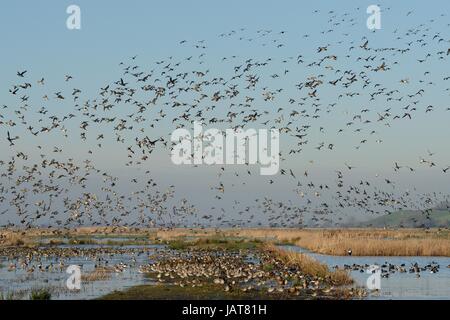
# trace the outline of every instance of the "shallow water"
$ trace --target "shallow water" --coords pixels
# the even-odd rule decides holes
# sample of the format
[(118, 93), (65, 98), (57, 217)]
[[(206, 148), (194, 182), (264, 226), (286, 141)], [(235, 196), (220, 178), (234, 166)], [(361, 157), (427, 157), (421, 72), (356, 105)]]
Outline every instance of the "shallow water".
[[(16, 263), (18, 266), (25, 258), (8, 260), (4, 257), (0, 257), (0, 291), (6, 298), (9, 293), (14, 293), (14, 299), (28, 299), (32, 289), (44, 288), (49, 289), (52, 295), (52, 299), (91, 299), (100, 297), (115, 290), (122, 290), (140, 284), (150, 283), (151, 281), (143, 276), (139, 271), (139, 266), (154, 262), (152, 255), (165, 248), (160, 245), (151, 245), (139, 246), (136, 245), (132, 246), (123, 246), (119, 249), (130, 249), (135, 253), (117, 253), (97, 254), (96, 257), (103, 258), (108, 261), (108, 266), (113, 266), (119, 264), (125, 264), (128, 266), (121, 272), (112, 272), (110, 279), (90, 282), (82, 281), (81, 290), (69, 290), (66, 285), (66, 281), (71, 275), (65, 272), (69, 265), (77, 265), (81, 267), (81, 273), (86, 274), (94, 270), (95, 264), (99, 262), (91, 257), (83, 256), (83, 255), (61, 259), (54, 256), (35, 258), (29, 262), (29, 266), (36, 266), (34, 272), (29, 272), (24, 268), (17, 268), (12, 271), (8, 271), (10, 263)], [(58, 248), (77, 248), (84, 249), (101, 248), (110, 247), (106, 245), (62, 245)], [(51, 270), (45, 271), (41, 271), (36, 267), (39, 265), (46, 266), (52, 265)], [(64, 267), (60, 267), (59, 264), (62, 259), (64, 263)]]
[[(342, 268), (346, 265), (351, 265), (355, 264), (362, 265), (376, 265), (381, 266), (388, 263), (398, 266), (404, 264), (407, 271), (406, 273), (401, 273), (397, 271), (394, 273), (389, 273), (389, 278), (380, 278), (380, 288), (379, 292), (371, 292), (367, 298), (371, 299), (443, 299), (450, 300), (450, 268), (446, 268), (450, 263), (450, 257), (412, 257), (368, 256), (333, 256), (314, 253), (297, 246), (280, 246), (284, 249), (291, 250), (298, 252), (306, 253), (319, 261), (328, 265), (331, 270), (336, 266)], [(362, 286), (367, 288), (367, 279), (373, 274), (365, 268), (364, 272), (359, 271), (349, 271), (358, 286)], [(421, 267), (431, 264), (435, 264), (439, 265), (439, 269), (437, 273), (432, 273), (428, 270), (419, 272), (420, 278), (415, 272), (410, 274), (409, 269), (415, 262)]]
[[(115, 290), (123, 290), (133, 286), (153, 282), (139, 272), (139, 267), (155, 261), (155, 253), (169, 250), (164, 245), (145, 245), (113, 246), (102, 244), (89, 244), (87, 245), (64, 245), (54, 246), (58, 248), (77, 249), (83, 250), (109, 248), (127, 251), (123, 253), (119, 252), (111, 253), (96, 253), (94, 258), (87, 254), (81, 254), (64, 258), (53, 256), (36, 256), (29, 260), (27, 269), (19, 267), (26, 257), (9, 259), (0, 256), (0, 293), (7, 297), (9, 293), (14, 293), (14, 299), (28, 299), (32, 289), (47, 288), (52, 292), (52, 299), (91, 299), (100, 297)], [(420, 277), (414, 272), (401, 273), (397, 271), (389, 274), (389, 278), (380, 278), (380, 290), (369, 294), (369, 299), (450, 299), (450, 268), (446, 268), (450, 263), (450, 258), (446, 257), (379, 257), (333, 256), (314, 253), (296, 246), (280, 246), (285, 249), (309, 254), (319, 261), (328, 265), (331, 269), (337, 266), (342, 269), (346, 265), (375, 265), (392, 264), (398, 266), (404, 264), (407, 271), (416, 262), (421, 268), (431, 263), (439, 265), (438, 273), (432, 273), (428, 270), (419, 272)], [(95, 265), (99, 263), (95, 258), (102, 258), (110, 267), (121, 264), (128, 265), (122, 272), (112, 272), (110, 279), (90, 282), (82, 281), (81, 290), (75, 291), (67, 289), (66, 282), (70, 275), (65, 272), (69, 265), (80, 265), (82, 274), (87, 274), (95, 269)], [(357, 285), (365, 288), (368, 278), (372, 275), (366, 270), (349, 271)], [(260, 263), (256, 256), (250, 255), (245, 260), (249, 263)], [(38, 271), (38, 265), (46, 266), (53, 265), (49, 271)], [(12, 271), (8, 271), (10, 263), (15, 263), (18, 267)], [(35, 271), (27, 272), (30, 266), (35, 266)], [(63, 266), (59, 266), (61, 261), (65, 262)]]

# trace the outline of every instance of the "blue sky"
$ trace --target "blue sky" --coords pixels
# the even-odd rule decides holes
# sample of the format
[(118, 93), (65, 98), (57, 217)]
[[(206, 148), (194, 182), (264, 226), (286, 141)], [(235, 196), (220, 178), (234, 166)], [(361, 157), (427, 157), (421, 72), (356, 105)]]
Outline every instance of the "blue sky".
[[(339, 41), (335, 36), (328, 38), (319, 32), (326, 28), (330, 10), (339, 16), (347, 12), (355, 19), (356, 26), (341, 30), (351, 34), (345, 41), (354, 41), (356, 46), (360, 45), (363, 37), (369, 38), (371, 45), (382, 47), (404, 45), (404, 40), (396, 41), (393, 35), (394, 30), (403, 33), (422, 24), (432, 24), (432, 32), (440, 32), (444, 38), (449, 39), (448, 18), (440, 19), (438, 23), (430, 23), (429, 19), (438, 19), (442, 13), (450, 15), (450, 3), (446, 1), (376, 1), (382, 10), (382, 29), (373, 33), (365, 27), (367, 17), (366, 8), (374, 1), (236, 1), (64, 1), (24, 1), (2, 2), (0, 13), (1, 51), (0, 97), (5, 104), (15, 104), (7, 91), (16, 81), (16, 71), (28, 69), (28, 75), (34, 82), (44, 76), (49, 87), (68, 89), (62, 81), (66, 73), (75, 76), (70, 88), (75, 86), (83, 89), (83, 96), (95, 96), (99, 88), (121, 76), (120, 62), (138, 54), (137, 63), (149, 69), (158, 61), (169, 56), (184, 58), (200, 52), (191, 46), (180, 46), (179, 41), (186, 40), (190, 43), (200, 40), (206, 40), (208, 65), (216, 74), (226, 71), (227, 65), (216, 63), (224, 56), (236, 54), (242, 57), (267, 58), (280, 58), (302, 54), (306, 57), (313, 56), (318, 46)], [(441, 109), (450, 106), (448, 95), (443, 94), (444, 85), (428, 91), (422, 102), (443, 107), (429, 116), (418, 112), (414, 122), (399, 122), (391, 128), (380, 128), (377, 138), (384, 140), (383, 146), (371, 145), (355, 152), (354, 145), (361, 139), (348, 132), (341, 137), (327, 136), (328, 140), (340, 145), (340, 152), (330, 157), (310, 150), (302, 159), (290, 160), (289, 166), (302, 172), (310, 159), (318, 164), (314, 169), (319, 180), (348, 162), (355, 164), (360, 175), (374, 175), (380, 172), (391, 175), (393, 162), (417, 166), (420, 156), (425, 156), (428, 148), (436, 153), (436, 160), (441, 166), (433, 171), (417, 172), (417, 176), (406, 175), (400, 179), (406, 189), (420, 184), (427, 190), (443, 190), (448, 184), (448, 178), (440, 175), (440, 169), (450, 164), (448, 113)], [(207, 191), (216, 178), (209, 168), (205, 168), (194, 189), (188, 176), (199, 175), (184, 168), (174, 168), (164, 155), (156, 155), (151, 165), (162, 180), (175, 181), (179, 184), (183, 194), (202, 202), (204, 197), (197, 195)], [(448, 59), (444, 62), (433, 62), (426, 67), (418, 66), (414, 55), (401, 61), (401, 66), (382, 81), (393, 84), (404, 78), (419, 79), (426, 70), (432, 74), (427, 80), (440, 80), (448, 74)], [(280, 50), (219, 38), (219, 34), (244, 27), (247, 35), (254, 35), (257, 30), (288, 31), (283, 41), (288, 46)], [(363, 99), (342, 102), (339, 112), (322, 119), (320, 124), (330, 130), (337, 130), (349, 115), (368, 102)], [(98, 161), (120, 174), (127, 175), (121, 166), (123, 160), (111, 147), (98, 156)], [(66, 7), (74, 3), (81, 8), (82, 30), (67, 30), (66, 25)], [(270, 194), (282, 197), (285, 191), (259, 190), (261, 179), (249, 183), (256, 196)], [(303, 81), (308, 74), (290, 74), (286, 83), (275, 83), (279, 87), (285, 87), (288, 95), (295, 81)], [(333, 53), (345, 56), (348, 46), (333, 44)], [(324, 139), (317, 131), (310, 139), (312, 146)], [(69, 148), (76, 155), (83, 146), (73, 142)], [(333, 92), (323, 91), (324, 101)], [(421, 86), (411, 83), (411, 92)], [(283, 185), (279, 190), (290, 189), (292, 185)], [(426, 50), (439, 50), (431, 44)], [(426, 52), (418, 48), (418, 57)], [(372, 106), (382, 111), (384, 105)], [(212, 204), (208, 201), (204, 201), (204, 208)], [(303, 34), (311, 34), (309, 39), (304, 39)], [(34, 142), (23, 141), (25, 146)], [(311, 14), (315, 10), (319, 10), (319, 14)]]
[[(18, 68), (30, 65), (37, 72), (40, 68), (45, 69), (47, 73), (68, 69), (90, 70), (93, 66), (102, 74), (111, 69), (111, 65), (129, 56), (134, 52), (150, 60), (171, 55), (180, 48), (176, 45), (179, 40), (215, 39), (218, 34), (242, 27), (252, 30), (262, 29), (287, 30), (294, 34), (300, 34), (320, 28), (316, 16), (310, 13), (317, 9), (324, 13), (334, 9), (338, 12), (354, 12), (357, 7), (361, 8), (360, 14), (354, 17), (364, 26), (367, 16), (364, 9), (374, 1), (317, 1), (313, 2), (299, 1), (244, 1), (232, 0), (224, 2), (203, 0), (189, 1), (54, 1), (44, 0), (39, 2), (19, 0), (1, 4), (0, 19), (2, 42), (1, 58), (9, 62), (3, 66), (2, 72), (14, 72)], [(394, 26), (400, 28), (414, 25), (414, 20), (425, 21), (429, 18), (434, 18), (450, 5), (445, 1), (432, 1), (433, 5), (423, 1), (385, 1), (380, 3), (382, 9), (389, 5), (393, 10), (385, 13), (382, 19), (384, 29), (391, 31)], [(66, 9), (70, 4), (79, 5), (82, 11), (82, 31), (69, 31), (65, 25), (67, 16)], [(377, 32), (377, 38), (383, 40), (384, 30)], [(414, 11), (413, 15), (406, 17), (403, 12)], [(369, 32), (366, 28), (361, 28), (361, 35)]]

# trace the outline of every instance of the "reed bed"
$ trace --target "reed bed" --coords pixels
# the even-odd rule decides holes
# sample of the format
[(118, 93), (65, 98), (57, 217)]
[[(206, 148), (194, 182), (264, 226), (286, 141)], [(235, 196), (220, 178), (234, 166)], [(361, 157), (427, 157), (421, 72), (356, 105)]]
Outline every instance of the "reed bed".
[(234, 235), (262, 239), (273, 242), (294, 244), (318, 253), (333, 255), (347, 255), (350, 249), (353, 255), (362, 256), (450, 256), (450, 234), (449, 230), (443, 229), (425, 230), (407, 229), (395, 230), (373, 229), (304, 229), (300, 230), (290, 229), (243, 229), (232, 232)]
[(82, 274), (81, 279), (83, 281), (89, 282), (100, 281), (105, 281), (110, 279), (111, 277), (112, 270), (108, 268), (98, 268), (93, 271), (86, 274)]
[(349, 285), (354, 282), (346, 270), (340, 270), (330, 271), (326, 265), (319, 262), (306, 254), (285, 250), (269, 244), (264, 248), (288, 265), (294, 265), (300, 268), (302, 272), (308, 275), (325, 279), (329, 281), (336, 286)]

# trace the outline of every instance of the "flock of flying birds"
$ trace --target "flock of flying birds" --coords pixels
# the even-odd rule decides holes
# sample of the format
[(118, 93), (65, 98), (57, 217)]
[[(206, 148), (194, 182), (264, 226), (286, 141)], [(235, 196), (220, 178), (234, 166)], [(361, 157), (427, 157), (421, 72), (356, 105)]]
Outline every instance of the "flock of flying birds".
[[(359, 141), (354, 147), (355, 152), (362, 152), (366, 145), (383, 143), (378, 132), (436, 112), (450, 113), (450, 106), (438, 105), (426, 99), (428, 92), (439, 90), (445, 98), (450, 96), (450, 75), (438, 78), (428, 66), (438, 64), (445, 70), (450, 58), (450, 23), (442, 30), (433, 26), (448, 19), (446, 15), (408, 28), (394, 30), (391, 35), (395, 48), (372, 44), (372, 33), (357, 39), (348, 30), (361, 28), (352, 13), (325, 12), (328, 22), (324, 29), (297, 37), (307, 42), (322, 41), (322, 45), (302, 51), (292, 50), (288, 31), (260, 30), (253, 32), (243, 28), (220, 34), (215, 41), (235, 41), (260, 47), (259, 54), (279, 52), (271, 57), (251, 58), (238, 55), (224, 56), (209, 65), (208, 41), (180, 41), (180, 53), (186, 48), (196, 53), (182, 58), (168, 57), (157, 61), (150, 67), (139, 65), (136, 55), (119, 64), (122, 72), (116, 79), (104, 83), (93, 97), (72, 85), (77, 76), (65, 75), (60, 89), (49, 88), (45, 77), (35, 76), (31, 70), (19, 70), (8, 92), (15, 102), (2, 107), (0, 113), (1, 148), (0, 171), (0, 221), (5, 226), (55, 225), (65, 227), (76, 225), (183, 226), (264, 224), (261, 217), (271, 226), (289, 226), (303, 224), (305, 215), (310, 214), (315, 223), (337, 223), (343, 219), (340, 213), (352, 210), (362, 214), (382, 214), (404, 209), (420, 210), (427, 216), (435, 205), (449, 200), (445, 192), (418, 193), (414, 190), (402, 190), (392, 177), (376, 176), (376, 184), (371, 177), (359, 177), (357, 182), (345, 178), (359, 167), (350, 160), (341, 163), (328, 183), (317, 182), (311, 170), (297, 164), (303, 161), (313, 168), (312, 154), (330, 158), (339, 149), (340, 137), (347, 133)], [(159, 183), (152, 175), (152, 159), (158, 151), (168, 154), (173, 146), (169, 134), (176, 128), (191, 129), (194, 121), (210, 126), (235, 129), (248, 127), (275, 128), (280, 130), (280, 169), (277, 175), (264, 177), (268, 186), (276, 191), (279, 180), (289, 181), (292, 186), (292, 200), (280, 201), (270, 196), (255, 198), (250, 206), (233, 199), (231, 208), (225, 209), (226, 193), (238, 185), (244, 184), (256, 174), (251, 166), (217, 166), (217, 183), (206, 188), (214, 194), (214, 205), (205, 213), (181, 195), (175, 204), (176, 186)], [(392, 171), (414, 173), (418, 169), (440, 170), (442, 174), (450, 174), (450, 164), (436, 162), (433, 152), (429, 151), (412, 166), (392, 161)], [(109, 147), (125, 157), (126, 178), (120, 177), (96, 164), (95, 157), (104, 153)], [(396, 78), (403, 61), (411, 61), (411, 67), (426, 70), (418, 79)], [(324, 118), (336, 116), (338, 130), (334, 130), (321, 123)], [(349, 111), (342, 112), (349, 104), (355, 106)], [(73, 149), (77, 156), (69, 156)]]

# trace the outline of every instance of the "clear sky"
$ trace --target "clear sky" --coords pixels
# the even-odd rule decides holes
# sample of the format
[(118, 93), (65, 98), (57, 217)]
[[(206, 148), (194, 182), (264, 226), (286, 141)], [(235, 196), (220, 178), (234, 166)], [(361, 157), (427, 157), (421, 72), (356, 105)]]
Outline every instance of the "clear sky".
[[(378, 175), (396, 179), (403, 190), (418, 188), (423, 192), (448, 192), (450, 174), (442, 175), (442, 169), (450, 165), (450, 150), (448, 146), (450, 105), (449, 81), (442, 80), (450, 75), (449, 59), (432, 59), (421, 65), (416, 60), (450, 47), (450, 3), (446, 0), (429, 2), (423, 1), (291, 1), (239, 0), (219, 1), (204, 0), (192, 1), (23, 1), (19, 0), (1, 4), (0, 15), (1, 46), (0, 93), (1, 104), (17, 106), (17, 99), (7, 92), (17, 81), (17, 70), (28, 70), (27, 77), (34, 84), (43, 76), (50, 94), (61, 90), (70, 92), (75, 86), (83, 91), (83, 101), (97, 96), (100, 88), (123, 76), (119, 63), (137, 54), (136, 63), (148, 71), (155, 67), (155, 62), (173, 56), (175, 61), (202, 53), (191, 44), (203, 39), (207, 45), (205, 63), (195, 68), (210, 69), (214, 75), (232, 74), (232, 64), (222, 63), (221, 58), (236, 55), (242, 60), (249, 58), (261, 61), (270, 57), (275, 61), (265, 76), (284, 70), (282, 59), (302, 55), (306, 61), (315, 58), (317, 47), (331, 44), (330, 54), (345, 56), (352, 41), (357, 48), (368, 38), (372, 47), (406, 47), (408, 30), (420, 27), (421, 33), (437, 34), (445, 40), (440, 43), (429, 41), (426, 47), (414, 46), (413, 53), (405, 56), (389, 56), (389, 60), (400, 62), (384, 75), (373, 74), (373, 82), (379, 81), (389, 88), (402, 90), (403, 95), (412, 94), (427, 84), (426, 93), (421, 98), (413, 121), (392, 121), (392, 126), (373, 124), (372, 129), (377, 131), (367, 144), (355, 149), (363, 137), (348, 129), (340, 136), (335, 133), (365, 106), (373, 110), (372, 119), (376, 119), (376, 113), (391, 107), (394, 115), (402, 114), (403, 102), (370, 102), (364, 89), (360, 98), (335, 100), (337, 92), (346, 92), (329, 86), (320, 92), (323, 104), (338, 102), (337, 111), (323, 115), (310, 132), (309, 142), (301, 156), (288, 158), (282, 168), (293, 168), (298, 175), (309, 169), (318, 183), (333, 180), (335, 170), (345, 170), (345, 162), (357, 167), (348, 178), (355, 182), (365, 178), (376, 181)], [(213, 206), (231, 211), (235, 199), (260, 198), (265, 195), (286, 200), (296, 198), (291, 196), (295, 183), (281, 179), (277, 187), (267, 186), (268, 177), (251, 177), (246, 185), (238, 186), (218, 205), (210, 186), (217, 185), (217, 168), (197, 168), (175, 167), (164, 153), (158, 153), (141, 170), (150, 169), (163, 185), (176, 185), (180, 198), (187, 197), (206, 211)], [(19, 146), (37, 155), (33, 147), (36, 143), (63, 146), (67, 155), (81, 160), (86, 158), (86, 145), (79, 142), (76, 134), (63, 144), (56, 135), (39, 140), (23, 139)], [(126, 178), (132, 169), (122, 167), (127, 153), (118, 154), (113, 141), (101, 151), (95, 154), (96, 164)], [(268, 79), (267, 83), (275, 88), (283, 88), (285, 97), (296, 96), (295, 84), (316, 73), (306, 68), (299, 68), (280, 79)], [(285, 47), (261, 46), (261, 41), (239, 41), (238, 36), (219, 38), (220, 34), (241, 29), (244, 38), (255, 38), (258, 30), (273, 30), (274, 36), (281, 31), (287, 31), (280, 38)], [(366, 26), (366, 7), (372, 4), (380, 5), (382, 29), (372, 33)], [(81, 30), (67, 30), (66, 25), (66, 7), (76, 3), (81, 9)], [(335, 27), (340, 30), (331, 34), (320, 33), (330, 28), (329, 19), (335, 14), (338, 18), (347, 19), (346, 14), (355, 21)], [(420, 157), (427, 158), (430, 150), (437, 168), (424, 168), (419, 165)], [(314, 150), (322, 142), (335, 144), (337, 151), (330, 153)], [(415, 176), (405, 171), (393, 172), (394, 162), (417, 169)], [(170, 121), (159, 129), (148, 130), (153, 136), (169, 134)], [(340, 67), (344, 70), (352, 69), (362, 64), (347, 58)], [(1, 141), (0, 148), (4, 161), (11, 151), (6, 141)], [(280, 148), (286, 155), (294, 140), (282, 139)], [(289, 108), (286, 100), (274, 103), (273, 108)], [(66, 73), (74, 76), (70, 85), (63, 82)], [(51, 101), (45, 106), (57, 113), (59, 108)], [(409, 87), (400, 87), (400, 79), (409, 79)], [(226, 184), (231, 186), (234, 177), (222, 177)], [(424, 113), (427, 105), (435, 106), (435, 112)], [(9, 128), (0, 126), (0, 132), (3, 138)], [(10, 117), (11, 108), (0, 112)], [(36, 121), (39, 116), (34, 112), (30, 117)], [(37, 103), (32, 107), (38, 110), (43, 104)], [(180, 46), (180, 40), (186, 40), (188, 45)], [(320, 132), (319, 127), (327, 128), (325, 134)], [(127, 191), (128, 186), (124, 181), (122, 188)], [(19, 126), (13, 134), (21, 134)], [(121, 115), (129, 111), (121, 109)], [(381, 145), (374, 140), (383, 140)]]

